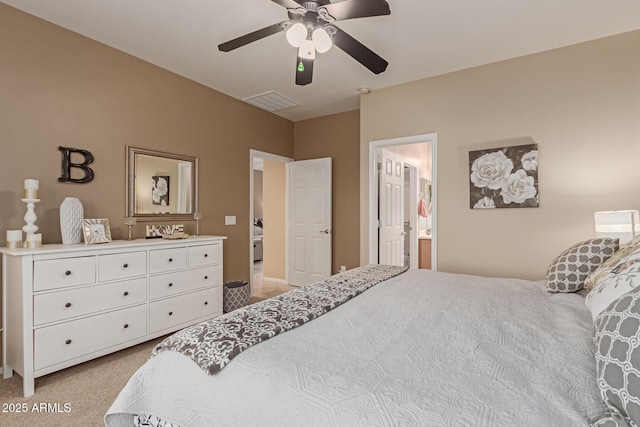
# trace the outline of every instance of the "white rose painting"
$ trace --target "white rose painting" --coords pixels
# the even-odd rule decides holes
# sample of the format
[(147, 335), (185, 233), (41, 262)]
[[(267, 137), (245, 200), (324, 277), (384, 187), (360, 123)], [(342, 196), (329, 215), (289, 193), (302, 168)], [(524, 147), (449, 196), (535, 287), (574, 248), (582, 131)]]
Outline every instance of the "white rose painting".
[(538, 153), (537, 144), (524, 145), (469, 152), (470, 175), (470, 207), (474, 209), (539, 207), (538, 180)]
[(152, 204), (156, 205), (169, 206), (169, 176), (152, 176)]

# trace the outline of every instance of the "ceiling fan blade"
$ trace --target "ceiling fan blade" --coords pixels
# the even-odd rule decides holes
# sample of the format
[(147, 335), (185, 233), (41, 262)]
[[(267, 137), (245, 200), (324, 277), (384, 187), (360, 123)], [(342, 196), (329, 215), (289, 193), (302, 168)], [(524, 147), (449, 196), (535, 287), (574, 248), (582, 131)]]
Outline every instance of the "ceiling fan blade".
[(275, 3), (279, 4), (279, 5), (289, 9), (290, 8), (297, 8), (301, 7), (301, 4), (293, 0), (271, 0)]
[(314, 60), (312, 59), (302, 58), (298, 55), (296, 65), (296, 85), (306, 85), (312, 82)]
[(284, 30), (289, 21), (283, 21), (266, 27), (218, 45), (218, 49), (221, 51), (226, 52), (236, 49), (250, 43), (261, 39)]
[(384, 0), (346, 0), (338, 2), (324, 5), (318, 8), (318, 14), (327, 21), (352, 19), (355, 18), (387, 15), (391, 14), (388, 2)]
[(333, 43), (371, 71), (376, 74), (382, 73), (388, 67), (388, 62), (371, 50), (345, 32), (334, 26), (335, 30), (335, 34), (333, 34)]

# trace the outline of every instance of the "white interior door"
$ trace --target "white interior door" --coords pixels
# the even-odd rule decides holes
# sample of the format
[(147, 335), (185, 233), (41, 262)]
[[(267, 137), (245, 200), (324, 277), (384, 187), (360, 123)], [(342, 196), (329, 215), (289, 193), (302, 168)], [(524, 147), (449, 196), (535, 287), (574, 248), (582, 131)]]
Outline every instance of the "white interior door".
[(292, 286), (303, 286), (326, 278), (331, 275), (332, 245), (332, 217), (332, 184), (331, 180), (332, 168), (331, 158), (316, 159), (292, 162), (287, 164), (287, 173), (289, 201), (288, 214), (289, 263), (289, 281)]
[(400, 266), (404, 265), (404, 258), (403, 254), (405, 233), (404, 228), (404, 161), (402, 156), (383, 149), (381, 149), (381, 162), (379, 194), (379, 219), (380, 223), (379, 238), (379, 263), (383, 264)]

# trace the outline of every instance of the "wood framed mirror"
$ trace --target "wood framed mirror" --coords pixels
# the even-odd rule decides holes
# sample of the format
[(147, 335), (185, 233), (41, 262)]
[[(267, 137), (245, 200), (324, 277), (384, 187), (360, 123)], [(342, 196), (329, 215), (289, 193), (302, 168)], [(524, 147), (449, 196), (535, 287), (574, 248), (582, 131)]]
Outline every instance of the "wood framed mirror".
[(126, 145), (126, 208), (127, 216), (135, 218), (139, 221), (154, 221), (193, 220), (193, 214), (198, 211), (198, 161), (196, 157), (141, 148)]

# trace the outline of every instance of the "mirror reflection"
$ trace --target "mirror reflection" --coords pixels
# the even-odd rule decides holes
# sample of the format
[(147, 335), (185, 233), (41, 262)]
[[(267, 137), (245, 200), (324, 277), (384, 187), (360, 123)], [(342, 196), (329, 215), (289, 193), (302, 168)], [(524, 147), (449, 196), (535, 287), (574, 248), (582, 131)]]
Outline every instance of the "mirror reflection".
[(127, 155), (128, 165), (127, 187), (129, 193), (127, 197), (127, 211), (129, 216), (143, 219), (147, 217), (151, 219), (191, 219), (197, 208), (197, 158), (193, 157), (139, 148), (129, 146)]

